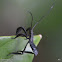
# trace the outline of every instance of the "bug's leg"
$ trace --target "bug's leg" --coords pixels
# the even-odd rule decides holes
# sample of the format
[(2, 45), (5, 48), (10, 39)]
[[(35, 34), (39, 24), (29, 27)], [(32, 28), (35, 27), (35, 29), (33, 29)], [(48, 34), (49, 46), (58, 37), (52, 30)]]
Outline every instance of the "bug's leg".
[(31, 32), (31, 27), (27, 28), (26, 31), (27, 33), (28, 31), (27, 36), (29, 36), (30, 38)]
[(30, 45), (32, 49), (34, 54), (37, 56), (38, 52), (36, 47), (34, 43), (30, 42)]
[[(27, 45), (29, 43), (29, 41), (27, 43), (23, 51), (17, 51), (17, 52), (13, 52), (9, 54), (19, 54), (21, 55), (25, 53), (29, 53), (29, 54), (35, 54), (35, 53), (29, 51), (25, 51), (25, 49), (26, 49)], [(32, 50), (34, 50), (33, 47), (31, 46)], [(37, 49), (36, 49), (37, 50)], [(36, 53), (37, 54), (37, 53)]]
[(24, 52), (29, 42), (29, 40), (25, 46), (24, 50), (22, 51)]
[(25, 53), (33, 54), (37, 55), (38, 53), (38, 52), (35, 45), (31, 43), (30, 45), (33, 51), (34, 52), (26, 51), (25, 50), (26, 48), (28, 43), (30, 42), (28, 41), (23, 51), (19, 51), (10, 53), (11, 54), (20, 54), (21, 55)]
[(22, 29), (26, 35), (27, 34), (25, 29), (22, 27), (18, 27), (16, 31), (16, 35), (18, 35), (18, 34)]
[(32, 47), (33, 52), (27, 51), (25, 51), (26, 48), (28, 43), (29, 43), (28, 41), (23, 51), (12, 52), (11, 54), (21, 54), (21, 55), (25, 53), (33, 54), (37, 56), (38, 52), (36, 47), (34, 43), (30, 43), (31, 49)]
[(15, 54), (19, 55), (17, 54), (21, 55), (25, 53), (34, 54), (33, 52), (27, 51), (22, 52), (24, 51), (16, 51), (18, 52), (14, 52), (10, 54)]
[[(28, 39), (27, 36), (26, 30), (22, 27), (18, 27), (16, 31), (16, 37), (11, 39), (14, 39), (20, 36), (25, 37)], [(21, 34), (19, 33), (22, 29), (24, 31), (25, 32)]]
[(35, 54), (32, 52), (28, 51), (24, 51), (24, 53)]
[(25, 30), (27, 31), (31, 31), (31, 27), (30, 27)]
[(26, 50), (27, 44), (30, 42), (28, 41), (23, 51), (19, 51), (10, 53), (11, 54), (21, 54), (25, 53), (25, 48)]
[[(17, 37), (22, 36), (22, 37), (26, 37), (26, 39), (29, 39), (29, 38), (27, 38), (27, 36), (29, 36), (29, 35), (27, 35), (27, 32), (29, 30), (29, 34), (30, 34), (30, 30), (31, 30), (31, 28), (29, 28), (26, 30), (22, 27), (18, 27), (16, 31), (16, 37), (12, 39), (18, 38)], [(25, 32), (21, 34), (18, 33), (22, 30)], [(25, 33), (25, 34), (24, 34)]]

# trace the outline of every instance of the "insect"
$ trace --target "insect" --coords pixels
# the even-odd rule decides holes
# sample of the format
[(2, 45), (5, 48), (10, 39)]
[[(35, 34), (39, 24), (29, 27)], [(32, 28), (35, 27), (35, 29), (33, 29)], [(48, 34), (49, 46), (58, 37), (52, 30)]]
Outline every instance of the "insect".
[[(38, 52), (37, 48), (33, 42), (33, 31), (37, 24), (45, 18), (43, 17), (45, 17), (49, 14), (51, 10), (54, 6), (55, 2), (54, 2), (48, 11), (47, 11), (45, 15), (41, 17), (39, 21), (37, 21), (35, 25), (32, 27), (33, 17), (32, 13), (30, 12), (29, 12), (32, 18), (31, 25), (32, 26), (26, 29), (26, 30), (22, 27), (18, 27), (16, 31), (16, 37), (14, 39), (20, 36), (25, 37), (27, 37), (25, 38), (29, 40), (26, 45), (24, 49), (23, 50), (23, 51), (12, 52), (11, 54), (21, 54), (21, 55), (25, 53), (35, 54), (33, 55), (37, 56)], [(27, 46), (29, 42), (31, 48), (33, 51), (34, 52), (26, 51), (25, 50)], [(21, 32), (22, 29), (24, 32), (25, 33), (18, 33)], [(28, 33), (27, 32), (29, 32), (29, 36)]]

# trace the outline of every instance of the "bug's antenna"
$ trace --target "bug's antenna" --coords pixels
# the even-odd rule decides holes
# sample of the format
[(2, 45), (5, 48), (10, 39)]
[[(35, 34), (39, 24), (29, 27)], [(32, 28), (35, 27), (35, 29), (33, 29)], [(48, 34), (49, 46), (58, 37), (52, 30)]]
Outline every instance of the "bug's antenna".
[(30, 14), (32, 18), (31, 24), (31, 28), (32, 28), (33, 16), (31, 12), (29, 11), (28, 11)]
[(43, 20), (43, 18), (47, 16), (48, 14), (49, 16), (50, 11), (51, 11), (55, 4), (55, 1), (50, 8), (46, 13), (46, 14), (41, 17), (39, 21), (38, 20), (32, 29), (33, 30), (38, 23)]

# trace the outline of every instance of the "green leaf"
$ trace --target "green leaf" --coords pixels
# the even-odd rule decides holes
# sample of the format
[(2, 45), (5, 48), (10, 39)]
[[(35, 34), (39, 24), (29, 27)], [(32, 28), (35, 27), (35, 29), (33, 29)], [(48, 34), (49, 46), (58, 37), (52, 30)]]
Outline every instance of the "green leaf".
[[(19, 37), (15, 39), (11, 39), (15, 37), (16, 36), (0, 36), (0, 62), (32, 62), (32, 61), (34, 57), (34, 55), (32, 54), (25, 53), (22, 55), (9, 54), (12, 52), (15, 52), (20, 50), (20, 51), (24, 49), (25, 46), (28, 41), (25, 37)], [(34, 38), (34, 44), (37, 46), (42, 37), (41, 35), (35, 35)], [(29, 44), (28, 45), (26, 49), (26, 50), (31, 51), (32, 51)]]

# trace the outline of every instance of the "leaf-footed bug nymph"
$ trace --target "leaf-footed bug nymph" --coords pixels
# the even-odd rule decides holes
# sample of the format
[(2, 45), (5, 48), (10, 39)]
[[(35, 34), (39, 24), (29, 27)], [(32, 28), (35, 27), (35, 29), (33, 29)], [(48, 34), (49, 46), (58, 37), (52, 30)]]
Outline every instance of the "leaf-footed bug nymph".
[[(11, 54), (18, 54), (23, 55), (21, 54), (27, 53), (34, 54), (36, 57), (38, 53), (38, 51), (36, 46), (33, 42), (33, 31), (37, 24), (41, 21), (49, 14), (51, 10), (54, 6), (55, 2), (54, 2), (47, 12), (46, 13), (46, 14), (41, 17), (32, 28), (33, 17), (32, 13), (29, 11), (28, 11), (32, 18), (31, 25), (31, 27), (30, 27), (26, 29), (25, 29), (22, 27), (18, 27), (16, 31), (16, 37), (14, 39), (20, 36), (25, 37), (27, 38), (25, 39), (28, 39), (27, 45), (26, 43), (24, 50), (23, 48), (23, 51), (19, 51), (10, 53)], [(33, 52), (27, 51), (25, 51), (28, 44), (29, 43), (31, 48)], [(22, 29), (24, 32), (25, 33), (18, 33), (21, 32)], [(28, 33), (27, 32), (29, 32), (29, 36)]]

